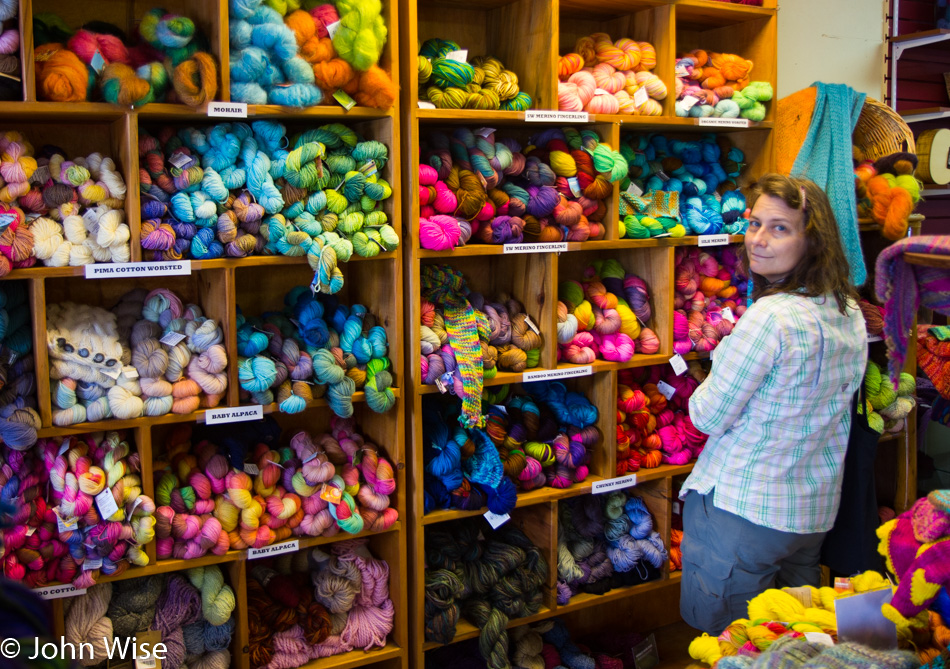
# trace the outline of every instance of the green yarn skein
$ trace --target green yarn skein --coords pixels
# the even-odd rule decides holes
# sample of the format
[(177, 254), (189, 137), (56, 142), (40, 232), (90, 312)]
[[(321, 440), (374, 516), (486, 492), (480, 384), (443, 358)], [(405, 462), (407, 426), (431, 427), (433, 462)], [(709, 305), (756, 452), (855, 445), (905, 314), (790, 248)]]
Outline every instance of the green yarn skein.
[(359, 71), (365, 71), (377, 63), (387, 38), (387, 28), (381, 16), (382, 6), (380, 0), (339, 0), (336, 4), (340, 20), (340, 25), (332, 40), (334, 48), (339, 56)]

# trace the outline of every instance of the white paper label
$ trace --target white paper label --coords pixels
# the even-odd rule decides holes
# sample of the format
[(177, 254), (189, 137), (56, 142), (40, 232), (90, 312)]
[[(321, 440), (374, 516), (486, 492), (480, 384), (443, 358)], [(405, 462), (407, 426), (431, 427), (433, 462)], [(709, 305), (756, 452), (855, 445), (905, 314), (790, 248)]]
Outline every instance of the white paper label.
[(533, 321), (530, 316), (526, 315), (525, 320), (526, 325), (536, 334), (540, 334), (540, 331), (536, 324)]
[(299, 549), (299, 540), (291, 540), (293, 541), (284, 542), (260, 548), (252, 548), (248, 550), (248, 559), (254, 559), (298, 551)]
[(641, 106), (648, 101), (649, 95), (645, 87), (640, 87), (634, 92), (633, 99), (634, 104), (637, 108)]
[(580, 187), (577, 177), (569, 177), (568, 182), (571, 193), (577, 198), (581, 196), (583, 192)]
[(71, 441), (71, 437), (64, 438), (64, 440), (58, 452), (58, 457), (64, 453), (68, 450)]
[(486, 139), (494, 133), (496, 132), (496, 129), (488, 127), (484, 127), (476, 130), (475, 133), (473, 133)]
[(191, 260), (181, 260), (179, 261), (145, 262), (121, 263), (100, 263), (85, 265), (85, 279), (92, 279), (126, 277), (186, 276), (191, 274)]
[(834, 646), (834, 642), (831, 636), (825, 633), (807, 632), (804, 635), (808, 642), (818, 644), (830, 647)]
[(556, 243), (519, 243), (503, 244), (503, 254), (522, 253), (542, 253), (555, 252), (559, 253), (568, 251), (568, 246), (567, 242), (560, 242)]
[(461, 49), (459, 50), (451, 51), (444, 55), (444, 59), (451, 60), (462, 63), (467, 63), (468, 49)]
[(638, 483), (636, 474), (631, 474), (626, 476), (596, 481), (592, 485), (592, 494), (601, 494), (612, 491), (634, 486)]
[(123, 367), (122, 373), (129, 379), (135, 379), (139, 378), (138, 369), (130, 365)]
[(338, 20), (325, 26), (328, 34), (332, 40), (336, 33), (340, 26), (340, 21)]
[(135, 663), (135, 669), (154, 669), (156, 666), (156, 662), (155, 658), (151, 654), (147, 657), (141, 658), (136, 658)]
[(506, 513), (500, 515), (489, 511), (484, 514), (484, 516), (493, 529), (496, 529), (510, 520), (510, 515)]
[(717, 246), (721, 246), (729, 244), (729, 234), (711, 234), (709, 235), (700, 235), (698, 238), (698, 247)]
[(107, 367), (101, 370), (104, 375), (114, 380), (118, 380), (122, 373), (121, 368), (117, 367)]
[(661, 380), (656, 383), (658, 389), (663, 396), (669, 401), (676, 391), (674, 387)]
[(205, 420), (206, 424), (211, 425), (259, 420), (263, 419), (263, 409), (262, 405), (251, 405), (247, 406), (226, 408), (208, 409), (205, 413)]
[(180, 151), (179, 151), (174, 154), (168, 159), (171, 164), (175, 167), (181, 169), (192, 161), (192, 157)]
[(604, 89), (597, 87), (599, 88), (595, 88), (595, 95), (612, 95), (610, 92)]
[(642, 195), (643, 191), (635, 182), (631, 181), (626, 191), (627, 194), (634, 197), (638, 197)]
[(36, 595), (45, 600), (50, 600), (54, 599), (78, 596), (86, 594), (86, 589), (78, 589), (68, 583), (61, 585), (55, 585), (33, 590)]
[(525, 112), (524, 120), (530, 122), (576, 122), (585, 123), (589, 122), (589, 114), (585, 112), (562, 111), (546, 110), (529, 110)]
[(871, 343), (876, 342), (882, 341), (882, 337), (879, 335), (868, 335), (867, 338), (867, 342)]
[(690, 95), (686, 95), (681, 101), (683, 105), (687, 111), (691, 109), (700, 99)]
[(677, 376), (682, 375), (687, 369), (687, 363), (680, 354), (676, 354), (671, 358), (669, 362)]
[(169, 332), (163, 336), (160, 340), (161, 343), (170, 346), (174, 347), (186, 338), (186, 336), (182, 334), (174, 332)]
[(736, 118), (702, 117), (697, 120), (699, 126), (748, 128), (750, 123), (748, 119)]
[(131, 517), (135, 512), (138, 506), (139, 506), (143, 503), (145, 498), (140, 494), (133, 503), (131, 507), (128, 511), (128, 516)]
[(441, 378), (437, 377), (435, 380), (435, 384), (441, 394), (445, 394), (447, 392), (447, 388)]
[(722, 317), (726, 320), (734, 324), (736, 321), (733, 313), (730, 307), (726, 307), (722, 309)]
[(206, 116), (215, 117), (246, 118), (248, 108), (246, 103), (232, 102), (209, 102)]
[(88, 209), (83, 215), (82, 217), (88, 228), (95, 225), (98, 221), (99, 217), (99, 211), (96, 209)]
[(76, 518), (63, 519), (58, 512), (56, 512), (57, 524), (57, 528), (59, 533), (71, 532), (76, 530), (78, 523), (78, 519)]
[(84, 561), (82, 567), (83, 571), (89, 571), (101, 568), (103, 563), (102, 557), (97, 556), (95, 557), (87, 557)]
[(593, 373), (591, 365), (586, 365), (567, 368), (548, 370), (528, 371), (524, 372), (522, 378), (524, 383), (535, 381), (552, 380), (588, 376)]
[(418, 100), (417, 103), (418, 108), (423, 109), (437, 109), (435, 104), (428, 101)]
[(259, 468), (256, 464), (252, 463), (245, 463), (243, 467), (243, 471), (251, 476), (255, 476), (260, 474)]
[(103, 519), (109, 519), (118, 511), (118, 507), (114, 497), (110, 488), (107, 488), (95, 496), (96, 503)]

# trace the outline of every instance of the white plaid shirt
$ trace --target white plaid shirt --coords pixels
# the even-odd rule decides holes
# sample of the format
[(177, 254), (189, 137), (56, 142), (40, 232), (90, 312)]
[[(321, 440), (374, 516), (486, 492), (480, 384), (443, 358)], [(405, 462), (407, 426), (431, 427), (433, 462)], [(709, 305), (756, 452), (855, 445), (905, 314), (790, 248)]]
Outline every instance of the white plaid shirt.
[(715, 488), (714, 505), (764, 527), (801, 534), (829, 531), (833, 526), (839, 503), (844, 458), (849, 437), (851, 397), (863, 379), (867, 358), (865, 320), (856, 306), (845, 316), (838, 311), (835, 298), (809, 298), (799, 295), (781, 294), (760, 298), (741, 316), (732, 333), (715, 348), (711, 373), (689, 399), (690, 416), (696, 428), (711, 436), (681, 491), (681, 498), (691, 489), (705, 495)]

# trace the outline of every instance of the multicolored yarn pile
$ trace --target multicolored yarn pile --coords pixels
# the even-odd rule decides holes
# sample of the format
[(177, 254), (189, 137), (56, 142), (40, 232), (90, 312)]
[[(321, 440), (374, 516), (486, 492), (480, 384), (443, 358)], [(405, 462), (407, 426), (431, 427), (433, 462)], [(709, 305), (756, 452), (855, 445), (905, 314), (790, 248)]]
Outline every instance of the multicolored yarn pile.
[(366, 651), (385, 646), (393, 625), (395, 610), (389, 595), (390, 568), (387, 562), (373, 556), (366, 538), (337, 542), (326, 552), (318, 548), (286, 555), (250, 568), (248, 584), (250, 664), (254, 668), (285, 669), (303, 666), (309, 662), (358, 649)]
[(67, 599), (65, 605), (65, 642), (71, 644), (91, 644), (92, 653), (86, 652), (80, 666), (91, 666), (101, 663), (115, 643), (121, 650), (133, 636), (141, 643), (143, 634), (150, 630), (158, 631), (167, 652), (161, 660), (162, 669), (184, 669), (188, 667), (200, 667), (204, 669), (226, 669), (231, 663), (230, 646), (236, 623), (233, 612), (236, 604), (235, 594), (219, 567), (213, 565), (189, 569), (182, 572), (100, 584), (91, 587), (85, 595)]
[[(565, 623), (560, 618), (553, 618), (531, 625), (522, 625), (512, 628), (509, 633), (508, 656), (510, 667), (585, 669), (622, 669), (633, 664), (632, 656), (628, 665), (620, 658), (624, 651), (612, 652), (594, 650), (583, 644), (579, 645), (574, 642)], [(431, 650), (426, 655), (427, 666), (449, 666), (455, 669), (488, 669), (499, 665), (491, 665), (479, 654), (479, 640), (474, 639)], [(631, 646), (627, 644), (626, 651), (629, 656)], [(496, 663), (502, 658), (495, 658)]]
[(587, 479), (590, 450), (599, 444), (602, 436), (596, 425), (598, 410), (584, 395), (569, 391), (560, 383), (537, 382), (523, 385), (524, 394), (510, 394), (511, 386), (500, 386), (485, 390), (484, 427), (467, 429), (459, 424), (459, 402), (425, 403), (423, 429), (425, 478), (424, 508), (426, 513), (437, 509), (452, 508), (475, 510), (487, 506), (489, 510), (500, 515), (515, 508), (518, 490), (526, 491), (545, 486), (562, 489)]
[(706, 117), (741, 118), (756, 122), (765, 120), (767, 109), (763, 103), (772, 100), (774, 90), (768, 81), (751, 81), (752, 62), (734, 54), (712, 52), (696, 49), (677, 59), (675, 68), (676, 82), (676, 115), (682, 117)]
[(704, 353), (712, 351), (723, 338), (731, 334), (734, 324), (746, 310), (745, 297), (748, 290), (748, 279), (739, 261), (738, 247), (726, 247), (716, 250), (702, 251), (697, 248), (678, 247), (675, 254), (674, 331), (673, 352), (682, 355), (694, 351)]
[(209, 554), (222, 555), (228, 551), (262, 547), (297, 536), (332, 536), (340, 532), (385, 531), (398, 520), (398, 511), (390, 505), (396, 486), (393, 465), (375, 445), (356, 432), (352, 421), (333, 417), (329, 433), (313, 436), (303, 431), (294, 434), (284, 446), (280, 442), (280, 427), (270, 418), (235, 435), (233, 428), (177, 429), (168, 440), (166, 460), (155, 464), (157, 558), (193, 559)]
[(457, 624), (462, 616), (480, 629), (479, 648), (482, 657), (491, 669), (509, 668), (509, 637), (506, 628), (509, 620), (537, 614), (543, 603), (542, 585), (546, 580), (549, 568), (540, 549), (512, 521), (493, 531), (489, 530), (481, 518), (434, 526), (427, 530), (425, 540), (426, 561), (425, 582), (425, 639), (447, 645), (455, 637)]
[(929, 379), (937, 393), (945, 399), (950, 399), (950, 327), (946, 326), (931, 327), (924, 325), (918, 325), (917, 340), (917, 363), (926, 378)]
[[(850, 590), (837, 590), (829, 587), (817, 588), (806, 586), (796, 588), (797, 594), (792, 594), (786, 589), (768, 589), (748, 602), (748, 618), (734, 621), (717, 638), (705, 634), (693, 640), (688, 648), (692, 658), (721, 669), (751, 667), (754, 660), (784, 637), (800, 638), (808, 632), (823, 633), (837, 638), (837, 622), (835, 614), (835, 599), (892, 586), (880, 573), (869, 571), (850, 578)], [(910, 634), (898, 635), (902, 646), (906, 647), (911, 640)], [(891, 666), (886, 664), (879, 665), (872, 662), (866, 666)], [(840, 644), (834, 648), (847, 647), (851, 644)], [(835, 665), (816, 666), (855, 666), (857, 665)]]
[(8, 1), (0, 4), (0, 100), (9, 101), (18, 101), (23, 100), (23, 88), (21, 80), (20, 45), (19, 26), (17, 21), (19, 2)]
[(898, 152), (881, 158), (874, 162), (864, 159), (863, 151), (854, 146), (853, 151), (855, 166), (854, 171), (857, 202), (859, 219), (869, 219), (881, 226), (881, 234), (893, 242), (907, 236), (909, 217), (914, 211), (921, 198), (921, 184), (914, 175), (919, 160), (914, 153)]
[(282, 124), (266, 120), (250, 123), (226, 123), (203, 128), (163, 129), (154, 136), (141, 130), (139, 144), (142, 203), (142, 243), (146, 260), (210, 259), (264, 254), (306, 257), (315, 274), (315, 285), (320, 292), (335, 293), (344, 285), (338, 262), (347, 262), (353, 253), (366, 258), (397, 248), (399, 238), (382, 206), (392, 195), (392, 187), (380, 176), (389, 159), (387, 146), (375, 140), (365, 140), (349, 127), (336, 122), (290, 136)]
[(3, 530), (3, 570), (6, 577), (36, 587), (58, 582), (72, 582), (78, 589), (92, 585), (100, 573), (110, 575), (122, 573), (132, 565), (143, 566), (150, 562), (143, 547), (154, 539), (155, 503), (142, 493), (139, 455), (121, 431), (42, 439), (28, 450), (14, 450), (6, 446), (0, 447), (0, 501), (15, 506), (11, 527)]
[[(339, 91), (350, 96), (358, 105), (387, 109), (395, 102), (398, 92), (388, 73), (377, 65), (387, 38), (387, 28), (381, 14), (381, 0), (337, 0), (333, 2), (303, 2), (278, 2), (255, 0), (230, 0), (230, 100), (254, 104), (273, 104), (294, 107), (307, 107), (327, 102)], [(344, 97), (340, 102), (351, 102)]]
[(222, 329), (214, 318), (205, 317), (199, 305), (183, 304), (177, 295), (168, 289), (160, 288), (149, 292), (137, 288), (123, 296), (112, 310), (69, 302), (47, 305), (47, 339), (52, 383), (53, 424), (59, 426), (104, 420), (193, 413), (201, 407), (216, 407), (222, 400), (227, 387), (227, 356)]
[(210, 53), (208, 40), (191, 18), (156, 8), (145, 13), (137, 23), (137, 34), (132, 38), (116, 25), (93, 20), (74, 32), (60, 17), (49, 14), (35, 14), (33, 24), (35, 49), (37, 98), (41, 100), (72, 102), (101, 99), (112, 104), (135, 107), (154, 102), (177, 102), (196, 108), (216, 99), (219, 83), (218, 65), (215, 56)]
[(642, 498), (632, 491), (616, 491), (605, 495), (589, 495), (561, 501), (558, 506), (558, 566), (557, 599), (559, 605), (566, 605), (577, 592), (603, 594), (615, 588), (631, 586), (659, 578), (669, 556), (662, 537), (654, 529), (654, 521)]
[(864, 380), (867, 416), (870, 427), (880, 433), (897, 433), (905, 428), (906, 418), (916, 405), (916, 378), (907, 372), (901, 372), (898, 386), (894, 385), (884, 369), (873, 361), (869, 359)]
[(537, 242), (581, 241), (604, 238), (605, 232), (602, 222), (607, 213), (606, 200), (613, 194), (613, 184), (627, 174), (627, 162), (592, 130), (566, 127), (548, 129), (531, 137), (524, 146), (516, 137), (496, 137), (496, 131), (489, 128), (475, 129), (461, 128), (448, 135), (437, 131), (423, 137), (419, 172), (420, 194), (420, 245), (425, 249), (448, 250), (472, 241), (494, 244)]
[(598, 359), (614, 362), (629, 362), (637, 351), (642, 354), (654, 354), (661, 348), (657, 334), (647, 326), (652, 318), (649, 289), (645, 281), (633, 273), (628, 273), (616, 259), (594, 262), (584, 270), (584, 278), (582, 282), (572, 280), (560, 282), (558, 289), (558, 359), (577, 364), (588, 364)]
[[(681, 465), (696, 459), (706, 443), (707, 436), (694, 427), (689, 416), (688, 402), (691, 395), (700, 384), (705, 373), (696, 361), (690, 361), (689, 373), (677, 376), (670, 365), (657, 365), (620, 371), (618, 375), (617, 426), (617, 475), (621, 476), (642, 469), (656, 468), (662, 464)], [(661, 385), (669, 397), (659, 390)]]
[(0, 284), (0, 444), (15, 450), (23, 450), (32, 446), (36, 441), (41, 422), (37, 409), (35, 366), (27, 287), (25, 282), (5, 281)]
[(531, 107), (532, 97), (519, 89), (517, 74), (507, 69), (499, 59), (489, 55), (473, 57), (469, 62), (467, 49), (452, 41), (433, 38), (422, 43), (418, 56), (419, 101), (426, 101), (434, 108), (524, 111)]
[(622, 137), (620, 151), (629, 165), (629, 175), (620, 184), (621, 237), (636, 239), (668, 235), (672, 237), (711, 234), (744, 234), (749, 222), (745, 217), (746, 201), (737, 183), (744, 166), (745, 155), (724, 135), (704, 135), (700, 140), (686, 141), (671, 139), (664, 135), (627, 134)]
[(363, 305), (344, 306), (334, 297), (312, 292), (306, 286), (298, 286), (284, 296), (284, 310), (263, 313), (260, 317), (245, 317), (238, 306), (236, 325), (237, 329), (239, 377), (242, 402), (267, 405), (275, 403), (283, 413), (300, 413), (314, 399), (325, 397), (336, 416), (347, 417), (353, 415), (353, 395), (360, 390), (365, 394), (365, 401), (373, 411), (384, 413), (393, 407), (396, 402), (386, 330), (376, 323), (376, 317)]
[[(811, 641), (802, 634), (793, 631), (781, 636), (754, 657), (746, 655), (737, 655), (724, 658), (715, 665), (720, 669), (750, 669), (755, 666), (777, 666), (793, 668), (818, 667), (832, 667), (844, 669), (863, 669), (871, 666), (877, 669), (917, 669), (921, 664), (911, 652), (893, 650), (879, 650), (851, 641), (830, 646), (816, 641)], [(781, 628), (781, 624), (773, 623), (777, 628)]]
[(613, 41), (607, 33), (595, 33), (577, 41), (572, 52), (560, 57), (558, 64), (558, 109), (566, 111), (586, 111), (597, 114), (619, 114), (657, 116), (663, 113), (662, 101), (667, 97), (667, 86), (653, 71), (657, 63), (657, 55), (653, 44), (623, 38)]

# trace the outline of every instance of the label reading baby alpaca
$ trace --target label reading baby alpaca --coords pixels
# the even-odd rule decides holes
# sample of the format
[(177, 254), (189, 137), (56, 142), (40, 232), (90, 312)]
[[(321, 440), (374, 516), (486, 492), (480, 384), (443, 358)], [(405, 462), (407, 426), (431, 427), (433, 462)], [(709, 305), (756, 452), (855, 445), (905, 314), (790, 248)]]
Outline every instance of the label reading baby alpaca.
[(178, 261), (146, 262), (118, 263), (98, 263), (85, 265), (85, 279), (137, 277), (176, 276), (182, 275), (186, 276), (191, 274), (191, 260), (180, 260)]
[(496, 514), (488, 510), (484, 515), (484, 516), (494, 530), (496, 529), (510, 520), (510, 514)]
[(118, 506), (110, 488), (106, 488), (95, 497), (96, 503), (103, 519), (110, 519), (118, 510)]
[(522, 378), (525, 383), (534, 381), (557, 380), (591, 375), (593, 372), (591, 365), (581, 366), (548, 370), (543, 370), (524, 372)]
[(211, 117), (247, 118), (247, 104), (236, 102), (211, 102), (208, 104), (207, 115)]
[(65, 584), (50, 586), (33, 590), (33, 592), (42, 599), (47, 600), (78, 596), (86, 594), (86, 589), (77, 589), (72, 585)]
[(526, 110), (524, 120), (528, 122), (576, 122), (585, 123), (589, 122), (589, 114), (585, 112), (562, 111), (546, 110)]
[(703, 117), (698, 119), (698, 125), (701, 126), (724, 127), (748, 128), (750, 123), (748, 119), (734, 118)]
[(205, 413), (205, 420), (206, 424), (211, 425), (259, 420), (263, 419), (263, 409), (262, 405), (252, 405), (248, 406), (226, 408), (208, 409)]
[(680, 354), (676, 354), (669, 360), (670, 364), (677, 376), (682, 375), (687, 369), (687, 364), (683, 358)]
[(248, 550), (248, 559), (254, 559), (298, 551), (299, 549), (299, 540), (295, 540), (258, 548), (252, 548)]
[(657, 382), (657, 388), (662, 395), (669, 401), (676, 391), (674, 387), (661, 380)]
[(712, 234), (710, 235), (700, 235), (698, 238), (698, 245), (699, 247), (728, 245), (729, 241), (729, 234)]
[(567, 252), (568, 248), (567, 242), (559, 242), (557, 243), (512, 243), (503, 245), (503, 254), (526, 253)]
[(593, 482), (591, 490), (592, 494), (601, 494), (629, 487), (636, 486), (637, 482), (637, 478), (636, 474), (631, 474), (626, 476), (598, 481)]

